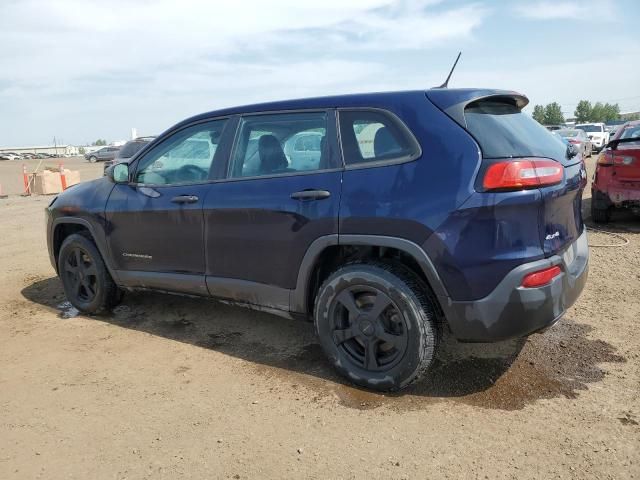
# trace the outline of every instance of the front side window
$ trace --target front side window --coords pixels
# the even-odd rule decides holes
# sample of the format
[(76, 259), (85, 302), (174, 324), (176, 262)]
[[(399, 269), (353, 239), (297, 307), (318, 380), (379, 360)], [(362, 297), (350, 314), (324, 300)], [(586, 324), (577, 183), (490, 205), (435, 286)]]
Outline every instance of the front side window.
[(339, 114), (340, 122), (340, 131), (345, 161), (347, 165), (367, 164), (372, 162), (387, 161), (410, 160), (419, 156), (420, 152), (419, 146), (413, 137), (397, 118), (384, 112), (371, 110), (341, 110)]
[(177, 132), (163, 141), (150, 151), (141, 159), (136, 175), (137, 183), (156, 185), (169, 185), (191, 183), (196, 183), (208, 180), (222, 132), (227, 120), (223, 119), (191, 126)]
[(244, 177), (267, 176), (327, 169), (332, 167), (327, 141), (327, 114), (323, 112), (304, 112), (300, 113), (272, 114), (248, 116), (241, 120), (230, 168), (229, 177)]

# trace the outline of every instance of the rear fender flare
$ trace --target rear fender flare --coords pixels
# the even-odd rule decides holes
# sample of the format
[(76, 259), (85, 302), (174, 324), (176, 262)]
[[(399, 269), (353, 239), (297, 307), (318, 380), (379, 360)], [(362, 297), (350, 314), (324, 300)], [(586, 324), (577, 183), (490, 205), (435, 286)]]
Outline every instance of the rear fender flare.
[(312, 274), (318, 259), (322, 253), (327, 247), (336, 245), (345, 246), (369, 246), (394, 248), (411, 256), (421, 268), (431, 288), (442, 304), (448, 303), (449, 295), (432, 261), (423, 249), (412, 241), (396, 237), (372, 235), (339, 235), (335, 234), (321, 237), (317, 239), (311, 244), (302, 260), (297, 279), (296, 288), (291, 291), (290, 302), (290, 310), (295, 313), (303, 313), (308, 312), (308, 291), (310, 287)]

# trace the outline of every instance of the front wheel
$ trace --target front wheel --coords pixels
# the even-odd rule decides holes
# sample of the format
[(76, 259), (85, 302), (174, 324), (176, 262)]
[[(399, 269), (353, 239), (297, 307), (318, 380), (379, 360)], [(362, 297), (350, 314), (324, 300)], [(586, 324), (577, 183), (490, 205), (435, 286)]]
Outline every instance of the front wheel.
[(320, 288), (315, 302), (314, 317), (315, 326), (321, 344), (330, 361), (341, 374), (355, 384), (380, 391), (392, 391), (404, 388), (424, 375), (432, 364), (438, 342), (438, 329), (433, 306), (426, 293), (428, 288), (420, 278), (402, 265), (381, 263), (357, 263), (342, 267), (329, 276)]
[(96, 163), (97, 161), (97, 157), (93, 156), (90, 156), (89, 158), (89, 162), (92, 163)]
[(84, 313), (104, 313), (119, 303), (122, 297), (122, 293), (113, 281), (94, 243), (88, 238), (79, 234), (73, 234), (65, 239), (60, 249), (58, 260), (58, 270), (67, 299), (75, 308)]

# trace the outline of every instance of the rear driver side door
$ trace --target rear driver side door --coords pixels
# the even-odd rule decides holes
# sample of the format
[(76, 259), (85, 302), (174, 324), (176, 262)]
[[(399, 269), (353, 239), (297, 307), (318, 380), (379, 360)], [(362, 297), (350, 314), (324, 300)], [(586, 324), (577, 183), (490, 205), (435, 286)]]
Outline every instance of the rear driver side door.
[[(281, 310), (289, 310), (290, 292), (295, 289), (301, 262), (309, 246), (318, 238), (338, 234), (338, 217), (342, 184), (342, 161), (337, 143), (335, 112), (331, 110), (243, 115), (240, 119), (226, 178), (215, 184), (204, 203), (207, 283), (211, 295)], [(300, 155), (288, 147), (288, 142), (301, 135), (318, 136), (318, 140)]]

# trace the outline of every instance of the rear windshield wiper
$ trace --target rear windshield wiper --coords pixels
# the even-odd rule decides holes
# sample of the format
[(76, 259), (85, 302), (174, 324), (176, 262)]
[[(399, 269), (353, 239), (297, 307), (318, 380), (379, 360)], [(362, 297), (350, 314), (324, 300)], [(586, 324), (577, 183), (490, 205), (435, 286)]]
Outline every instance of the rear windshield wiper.
[(614, 150), (618, 148), (618, 144), (623, 143), (637, 142), (640, 141), (640, 137), (631, 137), (629, 138), (618, 139), (612, 140), (610, 141), (607, 146)]

